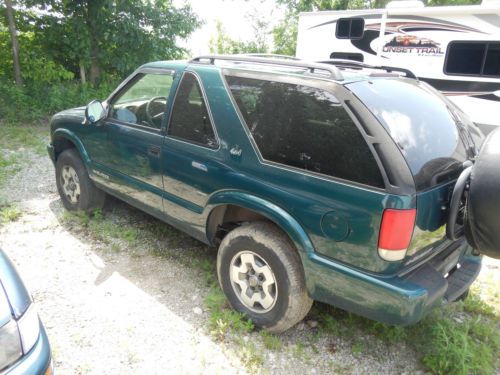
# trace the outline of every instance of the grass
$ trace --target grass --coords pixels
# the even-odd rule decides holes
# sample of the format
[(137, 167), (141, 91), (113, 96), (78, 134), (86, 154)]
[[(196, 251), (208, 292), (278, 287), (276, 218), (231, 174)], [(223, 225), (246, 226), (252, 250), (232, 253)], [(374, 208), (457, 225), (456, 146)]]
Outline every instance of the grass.
[(28, 161), (24, 158), (26, 154), (25, 150), (27, 149), (39, 155), (45, 154), (45, 146), (46, 142), (45, 138), (48, 134), (48, 129), (37, 126), (21, 126), (7, 125), (0, 123), (0, 187), (4, 185), (8, 179), (19, 171)]
[(402, 343), (412, 348), (419, 354), (421, 361), (432, 374), (455, 374), (459, 375), (474, 374), (491, 374), (500, 366), (500, 318), (494, 308), (480, 299), (474, 289), (464, 302), (458, 302), (433, 311), (430, 315), (417, 324), (407, 327), (391, 326), (360, 317), (326, 305), (315, 304), (310, 316), (319, 321), (320, 333), (340, 337), (351, 344), (352, 355), (362, 355), (366, 350), (367, 341), (362, 341), (358, 338), (368, 333), (373, 339), (387, 345), (398, 345)]
[(257, 372), (261, 369), (264, 364), (264, 357), (256, 344), (252, 341), (248, 340), (239, 337), (234, 340), (234, 343), (238, 345), (235, 350), (236, 353), (245, 367), (252, 372)]
[(48, 138), (49, 132), (48, 125), (44, 126), (22, 125), (9, 125), (0, 123), (0, 148), (14, 150), (23, 149), (29, 149), (40, 155), (47, 153), (45, 148)]
[(14, 154), (10, 154), (2, 155), (0, 152), (0, 187), (8, 180), (8, 178), (16, 173), (21, 169), (19, 156)]
[(22, 216), (22, 212), (15, 206), (13, 205), (9, 205), (4, 207), (0, 208), (0, 222), (5, 223), (16, 221)]
[(266, 349), (274, 351), (281, 350), (283, 346), (283, 343), (280, 337), (264, 330), (260, 332), (262, 339), (263, 344)]
[(111, 245), (111, 249), (115, 252), (119, 251), (118, 244), (114, 243), (113, 240), (120, 240), (129, 246), (136, 245), (139, 238), (139, 233), (138, 229), (105, 218), (103, 215), (101, 210), (95, 210), (92, 215), (88, 215), (84, 212), (71, 212), (65, 211), (63, 215), (63, 221), (69, 224), (77, 224), (89, 230), (98, 241)]

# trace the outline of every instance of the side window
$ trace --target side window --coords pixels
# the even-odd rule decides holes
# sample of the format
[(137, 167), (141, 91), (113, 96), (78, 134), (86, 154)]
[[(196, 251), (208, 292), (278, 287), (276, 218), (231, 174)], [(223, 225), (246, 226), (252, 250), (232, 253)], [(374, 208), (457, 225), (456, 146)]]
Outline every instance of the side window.
[(364, 34), (364, 30), (365, 22), (363, 18), (340, 18), (337, 20), (336, 31), (336, 37), (339, 39), (361, 39)]
[(447, 52), (445, 70), (445, 74), (450, 74), (500, 77), (500, 42), (478, 42), (474, 41), (458, 42), (450, 42)]
[(173, 78), (172, 74), (149, 74), (140, 74), (114, 98), (111, 104), (110, 118), (123, 122), (159, 129), (166, 109), (168, 97), (172, 86)]
[(335, 97), (328, 92), (314, 88), (298, 85), (230, 76), (226, 78), (233, 96), (256, 143), (264, 159), (302, 169), (378, 187), (384, 187), (382, 176), (373, 155), (364, 139), (351, 118)]
[(195, 76), (190, 73), (185, 73), (180, 84), (174, 103), (171, 120), (168, 130), (168, 135), (177, 138), (212, 148), (217, 148), (218, 146), (213, 127), (211, 123), (206, 104), (199, 84)]

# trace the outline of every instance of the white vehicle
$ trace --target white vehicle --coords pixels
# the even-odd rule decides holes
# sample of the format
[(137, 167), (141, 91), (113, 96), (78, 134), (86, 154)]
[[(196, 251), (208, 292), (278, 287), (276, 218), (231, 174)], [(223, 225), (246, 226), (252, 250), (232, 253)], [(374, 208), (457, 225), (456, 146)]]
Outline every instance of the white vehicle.
[[(500, 126), (500, 2), (490, 2), (475, 6), (424, 7), (417, 1), (393, 1), (384, 9), (309, 12), (300, 14), (296, 57), (311, 60), (344, 59), (359, 61), (371, 65), (397, 67), (409, 70), (422, 80), (427, 82), (448, 96), (487, 134), (495, 126)], [(410, 3), (412, 7), (404, 7)]]

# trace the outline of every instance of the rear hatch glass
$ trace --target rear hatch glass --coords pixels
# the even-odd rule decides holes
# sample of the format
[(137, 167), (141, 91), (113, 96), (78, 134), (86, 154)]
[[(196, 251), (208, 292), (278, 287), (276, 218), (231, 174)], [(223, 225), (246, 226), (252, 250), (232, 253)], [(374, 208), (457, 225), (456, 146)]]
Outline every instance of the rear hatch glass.
[[(475, 156), (478, 141), (481, 137), (468, 118), (450, 101), (434, 89), (425, 83), (414, 80), (404, 79), (389, 79), (385, 78), (351, 83), (346, 85), (367, 107), (371, 111), (392, 137), (402, 152), (413, 175), (417, 191), (425, 190), (456, 179), (462, 170), (462, 162)], [(475, 129), (470, 132), (470, 125)]]
[(467, 116), (449, 100), (427, 84), (415, 80), (386, 78), (357, 82), (346, 85), (368, 108), (389, 133), (400, 149), (413, 175), (417, 192), (417, 217), (411, 243), (407, 253), (406, 266), (450, 245), (445, 235), (449, 204), (455, 180), (463, 170), (463, 162), (474, 157), (484, 138), (477, 127), (471, 123)]

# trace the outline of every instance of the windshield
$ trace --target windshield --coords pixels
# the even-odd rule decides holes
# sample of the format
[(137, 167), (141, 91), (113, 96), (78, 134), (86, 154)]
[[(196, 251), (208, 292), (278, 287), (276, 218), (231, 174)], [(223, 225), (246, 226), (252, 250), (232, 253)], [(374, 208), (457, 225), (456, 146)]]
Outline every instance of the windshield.
[(453, 179), (461, 172), (463, 162), (474, 155), (475, 146), (467, 128), (468, 120), (434, 89), (426, 84), (415, 80), (397, 79), (374, 79), (370, 81), (360, 81), (346, 85), (368, 108), (385, 128), (397, 144), (403, 154), (414, 177), (417, 190), (422, 190)]

